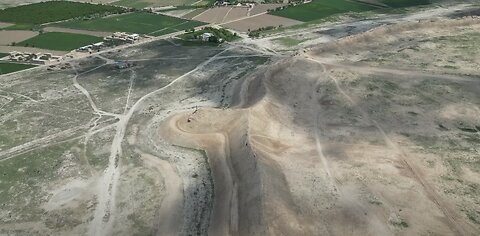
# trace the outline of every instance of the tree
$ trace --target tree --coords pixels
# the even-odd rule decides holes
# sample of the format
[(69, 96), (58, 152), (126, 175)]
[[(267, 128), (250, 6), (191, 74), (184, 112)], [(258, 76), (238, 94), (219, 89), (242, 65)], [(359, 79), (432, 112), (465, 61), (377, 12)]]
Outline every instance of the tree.
[(209, 37), (208, 41), (211, 42), (218, 43), (219, 41), (217, 36), (213, 35), (214, 36)]

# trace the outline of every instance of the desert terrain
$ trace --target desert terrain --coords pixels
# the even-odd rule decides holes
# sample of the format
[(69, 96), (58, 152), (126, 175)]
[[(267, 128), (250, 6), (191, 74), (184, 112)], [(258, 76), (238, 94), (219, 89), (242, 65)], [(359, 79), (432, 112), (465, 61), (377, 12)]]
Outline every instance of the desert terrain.
[[(393, 15), (381, 14), (370, 15), (360, 20), (353, 15), (302, 27), (282, 29), (256, 39), (246, 38), (213, 46), (187, 46), (173, 38), (159, 39), (60, 62), (61, 69), (50, 70), (43, 66), (0, 76), (0, 235), (393, 235), (480, 235), (480, 229), (480, 22), (478, 5), (462, 3), (407, 10)], [(227, 12), (220, 17), (209, 18), (216, 23), (226, 22)], [(118, 68), (118, 62), (129, 62), (129, 68)]]

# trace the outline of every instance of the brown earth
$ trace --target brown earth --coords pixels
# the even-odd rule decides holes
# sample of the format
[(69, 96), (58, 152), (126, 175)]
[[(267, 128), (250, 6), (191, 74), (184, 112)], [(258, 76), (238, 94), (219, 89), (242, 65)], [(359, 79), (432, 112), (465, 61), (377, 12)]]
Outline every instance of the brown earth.
[[(478, 130), (464, 131), (464, 127), (473, 127), (480, 122), (476, 115), (480, 110), (480, 80), (474, 75), (465, 75), (460, 71), (434, 71), (436, 60), (419, 68), (398, 65), (394, 68), (370, 61), (366, 57), (376, 58), (372, 52), (388, 51), (393, 46), (412, 41), (407, 39), (417, 29), (430, 29), (433, 36), (447, 35), (455, 40), (455, 35), (469, 34), (478, 27), (475, 21), (466, 19), (462, 21), (424, 22), (420, 24), (387, 26), (322, 46), (272, 64), (246, 79), (236, 93), (235, 105), (227, 109), (202, 108), (195, 112), (183, 112), (172, 116), (163, 123), (159, 133), (173, 144), (207, 151), (215, 185), (215, 197), (209, 231), (210, 235), (478, 235), (480, 227), (477, 221), (480, 208), (478, 201), (478, 168), (468, 160), (478, 160)], [(462, 40), (464, 48), (475, 42), (472, 35)], [(356, 63), (351, 61), (352, 55), (363, 56), (363, 61)], [(436, 38), (416, 39), (423, 43)], [(425, 49), (419, 48), (417, 53), (421, 56)], [(471, 138), (467, 132), (474, 132)], [(470, 61), (466, 55), (463, 60)]]
[(9, 45), (13, 42), (17, 43), (26, 40), (35, 36), (38, 35), (38, 32), (21, 30), (8, 31), (6, 30), (0, 30), (0, 45), (2, 46)]
[(200, 14), (191, 19), (195, 20), (208, 23), (219, 23), (223, 22), (224, 19), (228, 12), (232, 10), (234, 8), (232, 7), (214, 7), (216, 8), (211, 8)]
[(250, 10), (249, 15), (255, 15), (263, 12), (267, 12), (267, 10), (272, 10), (285, 5), (286, 4), (257, 4)]
[(3, 28), (14, 25), (15, 24), (10, 23), (0, 22), (0, 28)]
[(22, 52), (42, 53), (51, 53), (54, 55), (60, 56), (65, 54), (69, 52), (61, 51), (57, 51), (44, 49), (28, 47), (12, 46), (0, 46), (0, 52), (8, 53), (13, 51)]
[(255, 30), (264, 27), (273, 26), (275, 27), (282, 26), (286, 27), (302, 23), (302, 22), (282, 17), (271, 15), (265, 14), (260, 15), (245, 19), (225, 24), (223, 25), (228, 28), (229, 28), (243, 32), (247, 32), (249, 30)]

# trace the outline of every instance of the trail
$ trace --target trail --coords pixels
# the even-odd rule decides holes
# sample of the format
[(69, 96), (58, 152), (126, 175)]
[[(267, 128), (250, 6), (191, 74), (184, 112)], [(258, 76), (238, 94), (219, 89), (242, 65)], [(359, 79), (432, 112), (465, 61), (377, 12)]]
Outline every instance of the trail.
[(127, 112), (128, 106), (130, 99), (131, 94), (134, 83), (134, 80), (136, 76), (135, 70), (134, 72), (132, 69), (131, 73), (129, 85), (127, 96), (127, 97), (124, 109), (124, 115)]
[(55, 140), (68, 138), (72, 136), (81, 130), (87, 128), (87, 125), (83, 125), (75, 127), (53, 134), (34, 140), (28, 142), (14, 147), (0, 152), (0, 161), (4, 161), (34, 149), (48, 145)]
[(0, 95), (0, 97), (1, 97), (7, 100), (6, 104), (5, 102), (1, 107), (0, 105), (0, 110), (4, 108), (3, 107), (10, 103), (14, 100), (14, 98), (2, 95)]
[(156, 168), (161, 175), (163, 176), (166, 190), (161, 190), (166, 194), (163, 199), (158, 214), (158, 219), (156, 220), (157, 224), (154, 230), (154, 235), (174, 235), (178, 233), (178, 230), (181, 226), (183, 222), (183, 198), (184, 200), (183, 191), (183, 185), (180, 177), (169, 162), (152, 155), (145, 153), (140, 150), (136, 149), (136, 152), (140, 153), (142, 158), (146, 165)]
[[(258, 49), (248, 48), (262, 53), (258, 54), (244, 55), (239, 55), (221, 56), (217, 57), (217, 59), (221, 59), (240, 58), (259, 57), (264, 57), (268, 56), (264, 54), (272, 55), (272, 53), (265, 52)], [(170, 60), (168, 61), (175, 60), (185, 60), (200, 59), (200, 58), (186, 57), (164, 57), (162, 58), (151, 58), (133, 59), (128, 61), (131, 62), (140, 62), (145, 61), (164, 60)], [(201, 58), (202, 59), (207, 59), (205, 58)], [(238, 45), (233, 45), (236, 46)]]
[(466, 76), (464, 77), (459, 75), (443, 74), (435, 74), (432, 72), (426, 72), (422, 71), (410, 70), (399, 69), (378, 67), (358, 65), (335, 63), (325, 61), (321, 61), (317, 59), (315, 59), (308, 55), (304, 55), (308, 60), (325, 65), (330, 67), (343, 68), (351, 70), (356, 72), (371, 73), (380, 73), (396, 75), (403, 76), (408, 76), (430, 78), (458, 81), (478, 81), (478, 79)]
[(80, 74), (78, 72), (72, 64), (73, 69), (74, 68), (76, 74), (73, 78), (72, 76), (72, 81), (75, 87), (83, 93), (87, 98), (91, 107), (94, 111), (94, 112), (100, 116), (106, 115), (108, 116), (119, 117), (119, 115), (117, 114), (112, 113), (103, 111), (99, 109), (91, 97), (90, 93), (82, 86), (79, 84), (77, 78), (82, 74), (92, 71), (101, 67), (101, 66), (95, 68), (86, 72), (84, 72)]
[(110, 235), (112, 230), (115, 213), (115, 198), (117, 190), (118, 181), (120, 174), (120, 158), (122, 155), (122, 142), (124, 138), (129, 120), (130, 120), (133, 114), (141, 105), (145, 100), (170, 87), (177, 82), (185, 78), (189, 75), (201, 69), (212, 61), (217, 59), (218, 56), (231, 48), (227, 48), (200, 64), (194, 69), (178, 77), (165, 86), (149, 93), (143, 96), (123, 115), (119, 116), (119, 120), (116, 125), (116, 132), (111, 145), (108, 165), (98, 185), (98, 203), (95, 209), (94, 216), (88, 231), (88, 235)]
[[(82, 135), (71, 137), (82, 129), (86, 129), (89, 125), (83, 125), (75, 127), (53, 134), (34, 140), (27, 142), (22, 144), (0, 152), (0, 162), (10, 159), (15, 157), (38, 149), (43, 148), (63, 142), (77, 139), (85, 137), (87, 135)], [(91, 135), (101, 132), (112, 127), (115, 124), (111, 124), (96, 130), (92, 130)], [(112, 120), (107, 120), (100, 123), (105, 123)], [(67, 140), (70, 136), (71, 138)]]
[(233, 7), (231, 7), (227, 12), (222, 19), (220, 23), (223, 23), (227, 17), (230, 12), (235, 8)]
[[(314, 124), (315, 128), (315, 140), (316, 148), (318, 155), (319, 156), (323, 166), (323, 168), (327, 174), (327, 177), (331, 185), (336, 192), (338, 190), (338, 186), (336, 185), (334, 176), (332, 174), (329, 166), (328, 161), (323, 152), (323, 149), (322, 145), (320, 141), (320, 129), (319, 124), (320, 114), (321, 110), (318, 110), (315, 114), (315, 120)], [(317, 89), (319, 85), (319, 81), (318, 80), (313, 88), (313, 95), (311, 96), (315, 96), (318, 97), (316, 90)], [(324, 67), (323, 68), (323, 73), (327, 73)]]
[(5, 93), (14, 95), (19, 97), (24, 98), (35, 103), (40, 103), (43, 105), (51, 107), (56, 107), (54, 108), (60, 109), (64, 111), (76, 111), (78, 112), (91, 114), (91, 112), (88, 112), (81, 110), (73, 108), (66, 108), (62, 106), (54, 105), (46, 103), (42, 100), (37, 100), (23, 94), (18, 93), (4, 90), (0, 89), (0, 92), (5, 92)]
[[(344, 98), (347, 99), (351, 106), (357, 109), (366, 118), (372, 122), (383, 137), (388, 146), (394, 150), (399, 154), (400, 159), (408, 170), (413, 174), (414, 178), (422, 187), (425, 192), (432, 202), (434, 202), (444, 215), (451, 230), (457, 235), (466, 235), (463, 228), (458, 221), (456, 214), (450, 207), (448, 203), (443, 200), (434, 189), (426, 180), (421, 174), (421, 171), (411, 162), (409, 157), (398, 145), (393, 142), (376, 120), (370, 117), (368, 113), (363, 110), (356, 102), (353, 98), (348, 95), (341, 87), (338, 81), (333, 76), (329, 75), (327, 76), (333, 81), (335, 85), (337, 90), (341, 93)], [(386, 71), (391, 72), (397, 72), (397, 70), (393, 70), (380, 68), (375, 68), (380, 72)], [(319, 61), (309, 57), (306, 58), (310, 60), (321, 64), (325, 68), (325, 64)]]

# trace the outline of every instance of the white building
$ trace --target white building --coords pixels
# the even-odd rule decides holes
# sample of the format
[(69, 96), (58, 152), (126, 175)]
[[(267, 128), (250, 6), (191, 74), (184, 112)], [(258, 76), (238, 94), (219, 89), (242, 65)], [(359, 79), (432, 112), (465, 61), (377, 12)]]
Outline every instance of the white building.
[(211, 33), (208, 32), (204, 33), (201, 35), (202, 39), (202, 41), (209, 41), (210, 37), (211, 37), (215, 36)]

